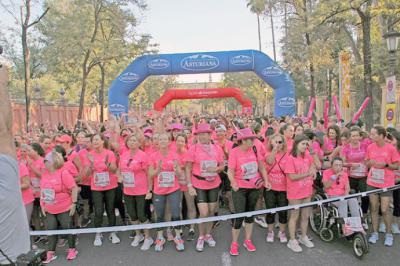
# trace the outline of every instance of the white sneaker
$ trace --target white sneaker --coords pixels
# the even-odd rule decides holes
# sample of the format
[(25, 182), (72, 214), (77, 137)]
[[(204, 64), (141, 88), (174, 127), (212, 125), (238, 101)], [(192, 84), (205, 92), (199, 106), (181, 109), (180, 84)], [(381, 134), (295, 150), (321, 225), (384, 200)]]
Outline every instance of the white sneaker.
[(144, 239), (144, 242), (141, 248), (142, 251), (146, 251), (149, 250), (152, 245), (153, 245), (154, 241), (151, 237)]
[(313, 242), (311, 242), (307, 236), (303, 238), (304, 237), (301, 237), (299, 238), (299, 242), (304, 245), (308, 248), (313, 248), (314, 246)]
[(94, 243), (93, 242), (94, 246), (102, 246), (102, 239), (103, 237), (101, 233), (96, 233)]
[(392, 226), (392, 234), (400, 234), (400, 232), (399, 225), (397, 223), (393, 223)]
[(379, 239), (379, 234), (375, 232), (373, 232), (369, 238), (368, 242), (372, 244), (376, 244), (376, 243)]
[(131, 244), (132, 247), (136, 247), (140, 245), (139, 244), (143, 241), (144, 241), (144, 238), (142, 234), (139, 234), (135, 236), (134, 239)]
[(112, 243), (112, 244), (116, 244), (120, 243), (120, 239), (118, 237), (115, 232), (114, 232), (110, 234), (109, 239)]
[(302, 252), (302, 249), (299, 244), (297, 240), (289, 240), (287, 244), (287, 247), (293, 251), (297, 253)]
[(263, 228), (267, 228), (268, 226), (267, 224), (264, 216), (256, 216), (254, 220), (257, 224)]
[(379, 231), (381, 233), (386, 233), (386, 227), (385, 223), (380, 223), (379, 228), (378, 232)]

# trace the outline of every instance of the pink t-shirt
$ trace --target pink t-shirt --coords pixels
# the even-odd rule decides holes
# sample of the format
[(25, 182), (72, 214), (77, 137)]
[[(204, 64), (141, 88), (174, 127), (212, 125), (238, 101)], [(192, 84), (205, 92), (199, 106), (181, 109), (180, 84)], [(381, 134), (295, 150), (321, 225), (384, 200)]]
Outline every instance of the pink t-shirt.
[[(271, 189), (275, 191), (286, 191), (287, 182), (286, 179), (286, 175), (284, 171), (284, 167), (285, 161), (288, 158), (289, 154), (288, 152), (284, 153), (282, 152), (278, 152), (275, 156), (274, 162), (275, 163), (271, 164), (266, 163), (266, 167), (268, 178), (268, 180), (271, 185)], [(267, 158), (271, 153), (272, 152), (268, 151), (267, 150), (266, 157)]]
[[(31, 184), (33, 193), (35, 198), (39, 198), (40, 196), (40, 182), (41, 176), (36, 176), (36, 174), (32, 171), (30, 169), (29, 175), (30, 173)], [(32, 166), (36, 169), (43, 173), (45, 170), (46, 172), (46, 167), (44, 163), (44, 159), (43, 158), (39, 158), (38, 160), (32, 162)]]
[[(374, 143), (369, 145), (367, 149), (366, 156), (366, 160), (373, 160), (379, 163), (384, 163), (391, 164), (400, 161), (399, 155), (395, 147), (391, 144), (384, 143), (384, 146), (380, 147)], [(394, 174), (393, 171), (387, 168), (379, 169), (380, 168), (371, 167), (368, 174), (367, 180), (367, 184), (373, 187), (380, 188), (384, 188), (392, 186), (395, 184)]]
[(115, 163), (116, 161), (115, 155), (112, 151), (105, 149), (100, 153), (98, 153), (93, 150), (89, 152), (93, 157), (94, 161), (94, 165), (93, 174), (91, 177), (91, 189), (97, 191), (104, 191), (113, 189), (118, 186), (117, 181), (117, 176), (109, 171), (106, 165), (106, 161), (109, 163)]
[(257, 153), (260, 154), (261, 158), (264, 158), (266, 153), (266, 149), (265, 144), (258, 139), (256, 138), (253, 143), (257, 150)]
[(359, 143), (358, 147), (354, 147), (350, 144), (348, 144), (342, 147), (341, 156), (344, 157), (347, 163), (356, 163), (359, 165), (355, 167), (349, 167), (349, 176), (356, 178), (361, 178), (367, 176), (368, 171), (367, 167), (364, 162), (365, 160), (367, 149), (368, 146), (363, 143)]
[[(393, 171), (395, 176), (395, 180), (396, 182), (400, 181), (400, 170), (395, 170)], [(400, 158), (400, 153), (398, 150), (398, 155)]]
[[(85, 170), (85, 168), (90, 166), (90, 162), (87, 156), (88, 152), (88, 150), (86, 149), (81, 149), (78, 153), (82, 166)], [(90, 176), (82, 176), (82, 181), (81, 179), (80, 185), (88, 186), (92, 185), (91, 184)]]
[(41, 183), (41, 196), (40, 200), (41, 206), (44, 206), (46, 211), (52, 214), (59, 214), (68, 211), (71, 207), (72, 202), (71, 191), (76, 185), (75, 181), (73, 177), (70, 173), (62, 168), (57, 170), (53, 174), (48, 171), (42, 174)]
[(332, 152), (337, 146), (337, 144), (335, 144), (336, 140), (333, 140), (329, 138), (325, 137), (324, 138), (324, 144), (323, 146), (325, 151)]
[(141, 150), (137, 150), (133, 156), (131, 155), (131, 151), (127, 151), (123, 153), (120, 157), (119, 166), (120, 171), (123, 178), (123, 190), (124, 194), (133, 196), (140, 195), (146, 195), (148, 188), (148, 182), (147, 175), (148, 169), (150, 162), (150, 158)]
[[(31, 187), (26, 188), (28, 189), (21, 190), (22, 192), (22, 197), (24, 205), (26, 205), (32, 203), (34, 200), (34, 196)], [(21, 180), (21, 185), (22, 183), (23, 176), (24, 177), (29, 177), (29, 171), (25, 164), (19, 162), (19, 172)]]
[(150, 161), (151, 165), (154, 169), (157, 169), (160, 160), (162, 162), (161, 173), (158, 175), (153, 177), (153, 190), (155, 194), (160, 195), (165, 195), (170, 194), (176, 191), (180, 188), (178, 178), (175, 174), (174, 167), (174, 163), (175, 161), (179, 162), (179, 158), (176, 152), (169, 151), (167, 155), (165, 156), (160, 153), (160, 150), (152, 154)]
[[(212, 144), (207, 145), (201, 144), (195, 144), (190, 147), (185, 156), (185, 162), (192, 162), (192, 177), (191, 179), (193, 187), (200, 189), (208, 190), (213, 189), (219, 186), (221, 182), (221, 180), (218, 173), (210, 173), (206, 171), (207, 168), (212, 167), (217, 167), (218, 165), (223, 163), (224, 158), (224, 154), (222, 150), (218, 145)], [(201, 180), (193, 175), (196, 175), (204, 178), (207, 180)]]
[(294, 141), (292, 138), (288, 138), (290, 139), (286, 139), (287, 147), (287, 152), (289, 153), (291, 152), (293, 147)]
[[(313, 189), (313, 177), (309, 176), (298, 180), (291, 180), (287, 175), (287, 199), (304, 199), (312, 196)], [(313, 163), (313, 158), (308, 153), (303, 157), (299, 156), (294, 158), (291, 154), (285, 161), (284, 168), (285, 174), (303, 174), (307, 172)]]
[(258, 161), (263, 160), (263, 158), (261, 154), (257, 152), (257, 156), (252, 147), (246, 151), (243, 151), (239, 146), (234, 148), (233, 148), (229, 156), (228, 164), (228, 168), (234, 170), (235, 175), (234, 177), (236, 181), (239, 188), (249, 188), (251, 189), (256, 188), (255, 182), (251, 182), (260, 178)]
[(322, 148), (321, 147), (320, 143), (316, 141), (313, 141), (311, 146), (313, 150), (318, 156), (319, 159), (322, 160), (324, 156), (324, 153)]
[[(349, 182), (348, 175), (347, 173), (343, 172), (341, 176), (336, 179), (329, 188), (325, 189), (325, 192), (330, 196), (342, 196), (345, 194), (346, 186), (348, 186)], [(335, 175), (334, 171), (332, 169), (328, 169), (323, 172), (323, 181), (327, 181), (331, 180), (331, 176)]]
[[(233, 142), (229, 140), (225, 140), (225, 142), (223, 144), (219, 142), (218, 141), (217, 139), (215, 142), (216, 145), (220, 146), (223, 151), (224, 151), (224, 147), (227, 151), (228, 155), (229, 155), (229, 154), (233, 147)], [(224, 156), (224, 166), (227, 166), (228, 162), (228, 158), (229, 156), (225, 156), (225, 152), (223, 152)]]

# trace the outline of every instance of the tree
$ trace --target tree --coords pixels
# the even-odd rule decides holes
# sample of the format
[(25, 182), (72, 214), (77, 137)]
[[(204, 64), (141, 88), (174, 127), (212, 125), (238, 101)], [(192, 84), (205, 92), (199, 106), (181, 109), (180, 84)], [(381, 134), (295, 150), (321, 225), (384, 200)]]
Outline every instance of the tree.
[(247, 0), (247, 7), (249, 7), (252, 13), (255, 13), (257, 18), (258, 34), (259, 49), (261, 52), (261, 46), (262, 48), (261, 41), (260, 20), (260, 15), (264, 12), (265, 8), (265, 1), (263, 0)]
[(20, 32), (23, 60), (24, 82), (24, 86), (26, 110), (25, 114), (26, 118), (26, 130), (29, 131), (30, 109), (30, 105), (31, 91), (30, 87), (31, 71), (31, 61), (29, 45), (28, 46), (29, 33), (28, 31), (42, 20), (49, 10), (49, 7), (45, 8), (44, 12), (32, 21), (31, 14), (32, 3), (31, 0), (24, 0), (22, 6), (20, 6), (20, 17), (18, 18), (12, 10), (15, 6), (6, 5), (3, 1), (0, 1), (0, 6), (10, 14), (14, 19), (17, 25), (21, 26), (21, 30)]

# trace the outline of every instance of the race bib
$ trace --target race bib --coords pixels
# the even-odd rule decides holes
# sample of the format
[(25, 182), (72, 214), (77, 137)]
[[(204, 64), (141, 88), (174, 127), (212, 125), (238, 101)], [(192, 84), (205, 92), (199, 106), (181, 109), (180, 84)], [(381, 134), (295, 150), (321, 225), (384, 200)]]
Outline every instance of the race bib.
[(54, 189), (46, 188), (41, 190), (41, 199), (44, 203), (49, 204), (54, 204), (55, 200), (55, 191)]
[(173, 172), (161, 172), (158, 176), (158, 183), (159, 187), (164, 188), (173, 187), (174, 185), (175, 173)]
[(211, 173), (206, 170), (208, 168), (213, 168), (217, 167), (217, 162), (215, 161), (209, 160), (205, 160), (200, 162), (201, 170), (201, 176), (206, 178), (207, 180), (207, 177), (214, 177), (218, 174), (214, 173)]
[(123, 182), (124, 187), (125, 187), (129, 188), (128, 187), (132, 188), (135, 187), (135, 183), (134, 174), (133, 172), (122, 172)]
[(94, 178), (94, 182), (95, 186), (101, 187), (105, 187), (109, 185), (110, 183), (109, 173), (107, 172), (103, 172), (101, 173), (95, 173)]
[(243, 173), (243, 179), (246, 180), (252, 179), (258, 176), (258, 166), (257, 162), (253, 162), (246, 163), (242, 165), (241, 164), (241, 169)]
[(31, 181), (32, 189), (34, 193), (39, 193), (40, 191), (40, 179), (36, 177), (31, 177)]
[(361, 163), (359, 163), (358, 166), (354, 167), (351, 167), (350, 170), (350, 176), (359, 177), (364, 177), (366, 173), (366, 169), (367, 169), (365, 165)]
[(385, 178), (385, 171), (386, 170), (382, 169), (371, 168), (371, 181), (378, 184), (384, 184)]

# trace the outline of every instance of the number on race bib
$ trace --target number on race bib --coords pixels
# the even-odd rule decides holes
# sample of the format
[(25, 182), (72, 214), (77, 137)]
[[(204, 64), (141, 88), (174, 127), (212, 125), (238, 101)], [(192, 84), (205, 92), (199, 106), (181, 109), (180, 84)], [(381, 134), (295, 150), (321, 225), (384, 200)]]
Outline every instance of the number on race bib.
[(109, 173), (108, 172), (104, 172), (102, 173), (95, 173), (94, 178), (94, 182), (95, 186), (101, 187), (105, 187), (109, 185), (110, 183)]
[(123, 183), (124, 187), (131, 187), (129, 188), (135, 187), (135, 183), (134, 174), (133, 172), (122, 172), (123, 179)]
[(246, 180), (252, 179), (258, 176), (258, 163), (256, 162), (248, 162), (250, 163), (246, 163), (242, 165), (241, 164), (241, 168), (243, 173), (243, 179)]
[(55, 191), (54, 189), (46, 188), (41, 190), (41, 200), (47, 204), (54, 204), (55, 200)]
[(371, 181), (378, 184), (384, 184), (385, 180), (385, 171), (386, 170), (382, 169), (371, 168)]
[(206, 178), (209, 177), (215, 177), (217, 175), (216, 173), (208, 172), (207, 171), (208, 168), (216, 168), (218, 164), (217, 163), (216, 161), (208, 160), (204, 160), (203, 162), (202, 160), (200, 164), (201, 168), (201, 176)]
[(173, 172), (161, 172), (158, 176), (158, 183), (159, 187), (163, 188), (167, 188), (175, 186), (174, 185), (175, 177), (175, 173)]

